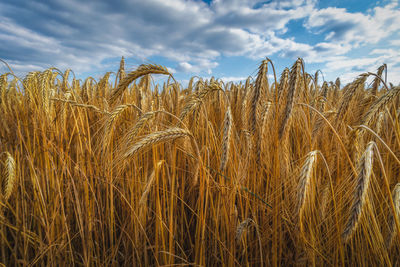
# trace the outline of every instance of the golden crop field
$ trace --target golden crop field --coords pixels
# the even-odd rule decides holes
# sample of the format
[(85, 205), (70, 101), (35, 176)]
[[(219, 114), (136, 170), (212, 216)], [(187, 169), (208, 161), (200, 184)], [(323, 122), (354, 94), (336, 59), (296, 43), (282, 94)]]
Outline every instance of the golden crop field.
[[(127, 72), (122, 58), (118, 73), (108, 72), (99, 80), (90, 77), (83, 81), (75, 79), (72, 70), (62, 72), (55, 68), (31, 72), (24, 77), (16, 77), (11, 70), (0, 75), (0, 151), (1, 155), (0, 260), (4, 266), (334, 266), (399, 266), (400, 260), (400, 89), (384, 81), (385, 64), (374, 73), (362, 73), (351, 83), (342, 86), (339, 79), (333, 82), (322, 81), (318, 74), (307, 74), (303, 60), (299, 59), (290, 67), (277, 74), (269, 58), (261, 62), (256, 77), (249, 77), (245, 83), (225, 83), (217, 79), (204, 80), (194, 76), (184, 88), (165, 67), (149, 64)], [(153, 82), (154, 75), (164, 75), (164, 85)]]

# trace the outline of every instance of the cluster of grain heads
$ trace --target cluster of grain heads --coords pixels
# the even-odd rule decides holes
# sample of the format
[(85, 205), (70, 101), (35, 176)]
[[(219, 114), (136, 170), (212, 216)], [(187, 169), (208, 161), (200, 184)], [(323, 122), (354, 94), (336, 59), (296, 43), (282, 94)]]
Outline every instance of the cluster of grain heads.
[(361, 122), (361, 124), (368, 126), (369, 126), (374, 123), (380, 112), (384, 110), (385, 107), (390, 104), (391, 101), (396, 99), (396, 97), (400, 95), (400, 86), (393, 88), (383, 95), (377, 100), (373, 104), (368, 111), (364, 116)]
[[(305, 72), (302, 60), (298, 59), (290, 69), (283, 69), (279, 81), (269, 79), (268, 66), (275, 74), (274, 65), (267, 59), (261, 62), (254, 78), (249, 76), (244, 83), (224, 83), (214, 77), (208, 80), (193, 76), (186, 88), (176, 82), (164, 66), (144, 65), (129, 73), (122, 57), (118, 72), (108, 72), (98, 79), (90, 77), (81, 81), (75, 78), (71, 70), (62, 72), (54, 68), (30, 73), (23, 79), (18, 79), (11, 71), (0, 75), (0, 151), (10, 151), (1, 154), (1, 197), (4, 209), (0, 221), (0, 261), (8, 265), (96, 265), (100, 266), (127, 265), (159, 266), (163, 265), (236, 266), (351, 265), (395, 265), (399, 260), (399, 158), (399, 87), (386, 88), (385, 67), (379, 67), (377, 74), (363, 74), (342, 89), (339, 81), (324, 81), (320, 70), (314, 76)], [(152, 81), (152, 74), (169, 75), (164, 83)], [(373, 76), (373, 84), (366, 83), (366, 76)], [(373, 157), (379, 163), (373, 168)], [(356, 149), (357, 157), (351, 157)]]
[[(393, 88), (384, 94), (375, 101), (361, 119), (360, 124), (369, 128), (376, 123), (376, 132), (380, 133), (382, 126), (382, 121), (385, 115), (385, 108), (400, 95), (400, 86)], [(355, 147), (356, 153), (358, 152), (358, 148), (361, 144), (361, 141), (363, 137), (365, 132), (365, 128), (357, 128), (352, 131), (351, 139), (349, 139), (353, 147)]]
[(373, 149), (375, 144), (372, 140), (367, 146), (364, 153), (361, 158), (358, 164), (358, 174), (356, 180), (356, 186), (355, 191), (352, 198), (352, 203), (350, 209), (350, 215), (347, 220), (347, 222), (342, 233), (342, 239), (346, 242), (349, 240), (357, 228), (358, 224), (360, 220), (365, 203), (367, 200), (368, 189), (369, 187), (373, 164)]
[(205, 84), (204, 83), (200, 81), (198, 83), (196, 92), (189, 96), (189, 100), (186, 103), (182, 111), (179, 116), (180, 120), (184, 120), (186, 116), (195, 110), (202, 103), (204, 99), (209, 93), (222, 90), (222, 89), (219, 84), (215, 83)]
[(344, 90), (343, 96), (342, 96), (339, 107), (337, 112), (336, 119), (338, 121), (341, 119), (343, 119), (346, 113), (351, 101), (353, 98), (357, 90), (363, 89), (364, 85), (365, 82), (368, 76), (368, 74), (360, 74), (358, 78), (351, 83), (346, 86), (343, 90)]

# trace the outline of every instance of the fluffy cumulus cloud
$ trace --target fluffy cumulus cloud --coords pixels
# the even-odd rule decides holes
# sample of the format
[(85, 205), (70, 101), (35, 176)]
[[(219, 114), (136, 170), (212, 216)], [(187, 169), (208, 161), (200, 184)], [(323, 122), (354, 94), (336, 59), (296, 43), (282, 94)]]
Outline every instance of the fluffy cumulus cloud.
[[(302, 57), (309, 63), (323, 63), (330, 71), (338, 71), (339, 67), (351, 70), (356, 66), (363, 66), (383, 60), (394, 62), (392, 58), (400, 39), (400, 11), (396, 1), (376, 7), (365, 13), (353, 13), (341, 8), (330, 7), (318, 9), (316, 0), (272, 0), (268, 1), (250, 0), (214, 0), (209, 3), (198, 0), (161, 0), (133, 1), (125, 0), (105, 1), (91, 0), (85, 1), (73, 0), (67, 1), (59, 0), (49, 1), (3, 0), (0, 5), (0, 57), (10, 63), (16, 70), (25, 71), (56, 66), (62, 69), (71, 68), (76, 72), (105, 71), (110, 64), (106, 62), (112, 59), (116, 62), (121, 55), (144, 62), (152, 57), (161, 56), (167, 59), (171, 68), (177, 72), (194, 74), (203, 73), (211, 74), (218, 65), (220, 58), (233, 56), (244, 57), (257, 61), (266, 56), (278, 59)], [(354, 49), (368, 45), (377, 44), (390, 36), (391, 40), (385, 50), (376, 50), (366, 57), (357, 60), (349, 55)], [(300, 25), (303, 34), (309, 35), (310, 39), (301, 39), (290, 31), (293, 24)], [(340, 61), (337, 65), (333, 64), (336, 59)]]

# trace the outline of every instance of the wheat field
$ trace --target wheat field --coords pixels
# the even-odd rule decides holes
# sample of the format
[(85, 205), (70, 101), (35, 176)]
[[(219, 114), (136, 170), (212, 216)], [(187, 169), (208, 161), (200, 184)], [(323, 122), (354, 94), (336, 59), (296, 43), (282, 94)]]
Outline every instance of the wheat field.
[[(108, 72), (100, 79), (77, 80), (71, 70), (63, 72), (55, 68), (31, 72), (24, 77), (16, 77), (12, 71), (0, 74), (0, 205), (0, 260), (3, 266), (399, 266), (400, 257), (400, 88), (384, 81), (385, 64), (375, 73), (362, 73), (351, 83), (343, 86), (338, 78), (335, 82), (322, 81), (318, 72), (313, 75), (307, 73), (302, 58), (278, 74), (269, 58), (262, 61), (256, 74), (242, 83), (225, 83), (215, 78), (205, 80), (194, 76), (184, 88), (165, 67), (152, 64), (142, 65), (132, 71), (126, 71), (123, 58), (118, 72)], [(155, 83), (153, 77), (165, 77), (164, 83)]]

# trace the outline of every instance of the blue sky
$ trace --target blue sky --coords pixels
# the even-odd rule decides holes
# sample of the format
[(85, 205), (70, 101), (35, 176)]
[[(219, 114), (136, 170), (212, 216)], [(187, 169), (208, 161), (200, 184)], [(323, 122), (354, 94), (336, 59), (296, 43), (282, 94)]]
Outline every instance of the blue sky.
[[(375, 71), (383, 63), (388, 64), (388, 81), (400, 84), (400, 9), (398, 1), (375, 1), (335, 0), (331, 1), (301, 0), (271, 0), (267, 1), (217, 0), (208, 1), (192, 0), (68, 0), (37, 1), (33, 0), (1, 0), (0, 5), (0, 59), (7, 61), (16, 73), (22, 76), (31, 70), (41, 70), (53, 66), (63, 70), (71, 68), (79, 79), (88, 76), (99, 77), (108, 71), (117, 71), (121, 56), (126, 57), (127, 70), (133, 70), (142, 63), (156, 63), (166, 66), (173, 72), (176, 79), (185, 82), (192, 76), (217, 77), (224, 80), (239, 81), (251, 75), (255, 75), (259, 64), (265, 57), (271, 58), (279, 75), (285, 67), (290, 67), (297, 57), (302, 57), (306, 64), (306, 71), (312, 73), (321, 68), (326, 80), (333, 80), (339, 77), (345, 82), (349, 82), (362, 72)], [(7, 72), (6, 68), (0, 64), (0, 73)]]

